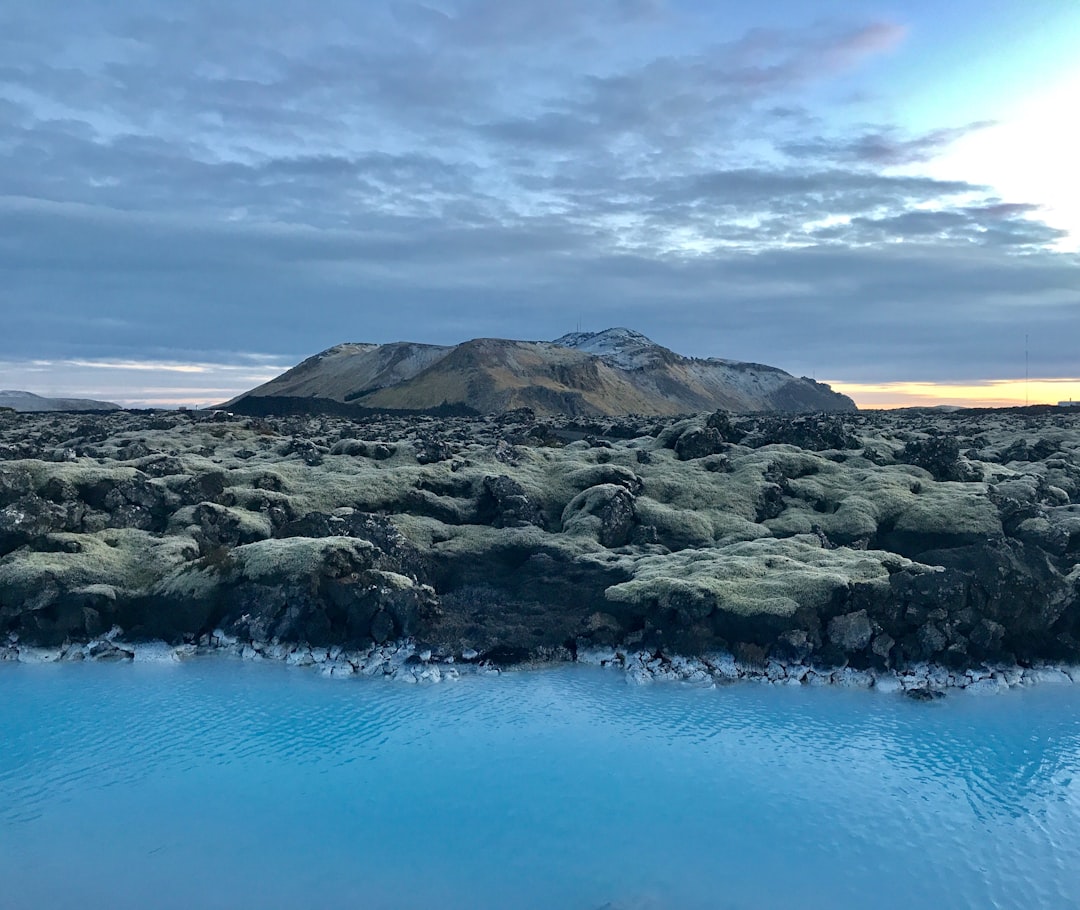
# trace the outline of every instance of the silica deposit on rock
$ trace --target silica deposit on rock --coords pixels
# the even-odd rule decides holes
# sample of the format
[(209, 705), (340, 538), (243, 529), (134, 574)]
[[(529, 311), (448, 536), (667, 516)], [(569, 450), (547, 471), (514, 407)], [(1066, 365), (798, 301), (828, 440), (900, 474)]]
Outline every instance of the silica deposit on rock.
[(126, 657), (120, 642), (164, 641), (173, 646), (226, 646), (254, 656), (346, 655), (340, 672), (359, 672), (381, 648), (413, 667), (578, 658), (613, 663), (641, 677), (749, 675), (790, 682), (889, 680), (910, 688), (978, 683), (996, 687), (1055, 674), (1039, 665), (1080, 661), (1080, 434), (1075, 413), (1047, 408), (1043, 411), (879, 412), (792, 417), (715, 414), (689, 418), (539, 419), (526, 410), (495, 417), (243, 418), (221, 413), (0, 415), (0, 656), (66, 655)]

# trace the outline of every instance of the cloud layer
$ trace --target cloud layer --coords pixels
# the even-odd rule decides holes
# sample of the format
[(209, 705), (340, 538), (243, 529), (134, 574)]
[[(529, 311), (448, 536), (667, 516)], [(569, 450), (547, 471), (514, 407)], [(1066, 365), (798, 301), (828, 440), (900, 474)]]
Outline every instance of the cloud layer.
[(798, 372), (864, 381), (970, 379), (1015, 374), (1019, 337), (1030, 335), (1042, 375), (1070, 375), (1074, 369), (1080, 261), (1054, 248), (1062, 233), (1041, 222), (1031, 200), (998, 198), (990, 188), (918, 175), (918, 166), (984, 123), (956, 122), (922, 133), (880, 120), (875, 65), (905, 53), (905, 24), (871, 19), (807, 21), (797, 26), (718, 21), (705, 12), (652, 0), (318, 4), (317, 10), (278, 2), (161, 2), (142, 8), (92, 1), (76, 5), (44, 2), (0, 5), (0, 304), (5, 315), (0, 361), (144, 360), (241, 362), (237, 351), (297, 358), (343, 340), (451, 342), (478, 335), (550, 338), (576, 326), (630, 325), (683, 352), (767, 361)]

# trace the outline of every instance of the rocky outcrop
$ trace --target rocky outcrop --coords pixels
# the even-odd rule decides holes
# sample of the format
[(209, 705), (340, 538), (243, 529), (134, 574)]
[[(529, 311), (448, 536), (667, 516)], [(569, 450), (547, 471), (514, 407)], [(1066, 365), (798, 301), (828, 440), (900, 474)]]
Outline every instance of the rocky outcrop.
[(1080, 417), (1063, 410), (739, 416), (720, 411), (676, 420), (545, 418), (523, 409), (498, 417), (243, 418), (224, 414), (0, 415), (0, 636), (31, 646), (87, 646), (118, 626), (125, 639), (196, 643), (214, 633), (262, 647), (373, 648), (410, 637), (421, 651), (512, 661), (613, 649), (620, 654), (704, 655), (724, 651), (764, 673), (774, 665), (879, 674), (936, 664), (962, 675), (972, 668), (1078, 660), (1080, 644)]

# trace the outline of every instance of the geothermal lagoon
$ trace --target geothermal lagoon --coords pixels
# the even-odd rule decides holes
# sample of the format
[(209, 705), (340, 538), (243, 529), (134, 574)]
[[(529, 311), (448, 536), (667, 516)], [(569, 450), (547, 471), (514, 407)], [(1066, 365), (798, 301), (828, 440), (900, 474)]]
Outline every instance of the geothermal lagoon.
[(742, 683), (709, 688), (669, 682), (635, 687), (620, 673), (581, 665), (523, 670), (416, 686), (381, 680), (336, 680), (282, 664), (206, 656), (179, 663), (0, 665), (0, 907), (227, 908), (239, 906), (397, 908), (817, 908), (855, 901), (878, 908), (932, 906), (985, 908), (1065, 907), (1080, 899), (1080, 686), (1039, 684), (985, 697), (958, 691), (928, 703), (874, 691)]

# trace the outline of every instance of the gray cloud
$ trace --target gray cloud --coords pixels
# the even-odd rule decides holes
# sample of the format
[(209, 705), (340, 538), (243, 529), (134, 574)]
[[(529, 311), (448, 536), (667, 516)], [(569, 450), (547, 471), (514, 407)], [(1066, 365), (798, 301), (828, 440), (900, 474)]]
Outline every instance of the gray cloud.
[(884, 21), (822, 22), (787, 28), (753, 28), (719, 41), (684, 9), (651, 0), (367, 3), (324, 0), (318, 13), (276, 0), (200, 3), (172, 0), (139, 8), (99, 1), (0, 4), (0, 302), (6, 317), (0, 360), (151, 356), (161, 359), (245, 350), (297, 358), (344, 339), (456, 341), (475, 334), (550, 338), (576, 325), (630, 324), (687, 353), (748, 358), (850, 378), (959, 378), (985, 375), (1009, 350), (1021, 322), (1047, 337), (1047, 363), (1072, 370), (1066, 339), (1075, 337), (1078, 262), (1050, 248), (1062, 233), (1043, 224), (1030, 200), (1001, 199), (982, 186), (890, 172), (927, 160), (981, 123), (952, 125), (917, 135), (820, 106), (812, 92), (903, 40), (903, 26)]
[(962, 126), (933, 130), (920, 135), (904, 136), (896, 129), (875, 130), (856, 135), (831, 139), (820, 137), (785, 143), (781, 149), (795, 158), (807, 158), (842, 163), (883, 166), (896, 166), (920, 163), (930, 160), (960, 138), (995, 125), (993, 121), (978, 121)]
[[(513, 232), (496, 225), (464, 233), (402, 225), (381, 233), (237, 224), (206, 231), (197, 220), (163, 220), (135, 213), (100, 218), (94, 208), (29, 205), (17, 211), (5, 207), (0, 223), (13, 227), (0, 238), (0, 268), (10, 279), (3, 293), (21, 301), (6, 321), (9, 339), (33, 339), (24, 347), (7, 346), (8, 357), (124, 356), (132, 350), (160, 352), (161, 339), (184, 351), (270, 350), (299, 356), (344, 340), (389, 341), (409, 336), (442, 343), (482, 334), (553, 338), (581, 320), (589, 327), (631, 323), (680, 351), (776, 362), (792, 370), (872, 379), (907, 377), (966, 378), (1006, 362), (1019, 332), (1029, 331), (1044, 344), (1043, 366), (1067, 373), (1074, 362), (1077, 260), (1048, 252), (1007, 258), (988, 248), (909, 244), (853, 249), (844, 246), (782, 249), (751, 255), (735, 253), (674, 259), (611, 251), (549, 219)], [(107, 321), (86, 301), (109, 300)], [(72, 302), (61, 310), (54, 302), (61, 297)]]

